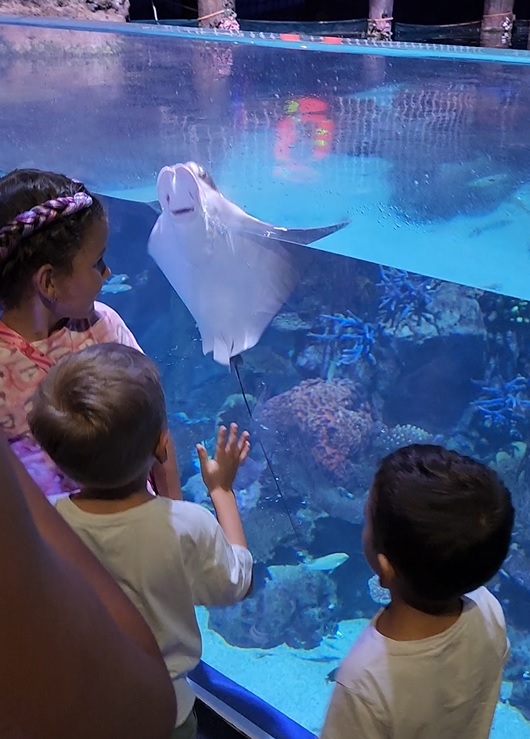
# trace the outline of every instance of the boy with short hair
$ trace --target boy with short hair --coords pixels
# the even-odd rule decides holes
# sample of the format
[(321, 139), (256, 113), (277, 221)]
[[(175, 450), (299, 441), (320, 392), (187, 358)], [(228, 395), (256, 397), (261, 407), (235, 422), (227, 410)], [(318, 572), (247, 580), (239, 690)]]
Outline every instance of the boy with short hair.
[(414, 444), (397, 450), (383, 460), (375, 476), (367, 503), (363, 542), (366, 559), (380, 579), (381, 585), (390, 591), (391, 603), (378, 613), (353, 646), (337, 672), (336, 683), (320, 739), (452, 739), (487, 739), (498, 697), (503, 667), (510, 650), (501, 605), (484, 586), (501, 566), (509, 548), (514, 517), (510, 492), (492, 470), (472, 459), (439, 446)]
[(174, 739), (192, 739), (197, 733), (193, 694), (186, 675), (201, 660), (201, 641), (194, 605), (228, 605), (243, 599), (250, 589), (253, 563), (246, 542), (232, 486), (238, 467), (250, 451), (247, 431), (238, 436), (236, 424), (232, 424), (228, 438), (225, 428), (219, 430), (215, 457), (211, 460), (202, 444), (197, 446), (202, 474), (218, 518), (198, 504), (152, 496), (147, 487), (148, 475), (154, 460), (164, 463), (168, 438), (165, 403), (157, 367), (138, 350), (120, 344), (100, 344), (69, 355), (52, 367), (36, 392), (29, 418), (32, 433), (59, 468), (80, 485), (79, 492), (57, 502), (57, 509), (109, 571), (148, 622), (159, 645), (174, 684), (178, 710)]

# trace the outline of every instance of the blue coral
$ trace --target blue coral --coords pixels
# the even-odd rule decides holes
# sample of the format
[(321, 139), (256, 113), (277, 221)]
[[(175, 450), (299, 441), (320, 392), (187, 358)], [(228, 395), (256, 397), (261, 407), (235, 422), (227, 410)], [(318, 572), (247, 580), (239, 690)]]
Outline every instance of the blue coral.
[(383, 294), (379, 303), (379, 314), (382, 321), (395, 329), (407, 319), (414, 319), (418, 324), (423, 319), (433, 324), (432, 305), (433, 296), (439, 287), (439, 283), (434, 279), (422, 277), (418, 275), (410, 274), (407, 271), (380, 265), (381, 282), (377, 283), (377, 287), (382, 288)]
[(363, 358), (371, 364), (376, 364), (376, 359), (372, 352), (377, 336), (380, 327), (363, 321), (348, 310), (347, 315), (339, 314), (321, 314), (318, 319), (318, 323), (324, 324), (320, 333), (309, 332), (309, 337), (324, 344), (322, 367), (322, 375), (328, 378), (331, 366), (351, 365)]
[(530, 385), (529, 380), (521, 375), (517, 376), (508, 381), (501, 379), (496, 385), (491, 385), (479, 383), (481, 392), (479, 397), (471, 403), (472, 410), (480, 416), (486, 428), (495, 428), (501, 431), (509, 431), (511, 438), (521, 438), (522, 427), (527, 425), (530, 420), (528, 392)]

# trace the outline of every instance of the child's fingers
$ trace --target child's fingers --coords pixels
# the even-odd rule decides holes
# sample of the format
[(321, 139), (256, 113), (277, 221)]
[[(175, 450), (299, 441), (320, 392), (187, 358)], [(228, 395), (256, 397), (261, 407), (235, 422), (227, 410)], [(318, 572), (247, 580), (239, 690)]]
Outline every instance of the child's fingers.
[(231, 448), (233, 448), (237, 441), (237, 437), (238, 427), (236, 423), (231, 423), (230, 428), (228, 440), (226, 445), (226, 449), (227, 453)]
[(215, 457), (217, 458), (223, 451), (225, 446), (227, 430), (225, 426), (220, 426), (218, 433), (216, 447)]
[(239, 450), (239, 463), (241, 464), (247, 457), (249, 453), (250, 449), (250, 444), (247, 439), (243, 448)]
[(206, 448), (201, 444), (196, 444), (196, 449), (199, 460), (201, 464), (209, 459), (208, 458), (208, 454)]
[(251, 434), (247, 431), (243, 431), (239, 439), (238, 446), (238, 447), (240, 451), (244, 448), (249, 439), (250, 435)]

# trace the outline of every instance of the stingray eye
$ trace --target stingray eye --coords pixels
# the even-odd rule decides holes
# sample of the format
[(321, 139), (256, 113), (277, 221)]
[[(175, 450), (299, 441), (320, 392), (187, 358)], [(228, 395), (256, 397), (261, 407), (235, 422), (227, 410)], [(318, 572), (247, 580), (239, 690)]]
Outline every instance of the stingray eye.
[(203, 167), (199, 165), (197, 169), (197, 175), (202, 179), (206, 179), (206, 172)]
[(201, 176), (201, 179), (210, 187), (215, 190), (217, 190), (217, 188), (211, 176), (204, 169), (203, 172)]

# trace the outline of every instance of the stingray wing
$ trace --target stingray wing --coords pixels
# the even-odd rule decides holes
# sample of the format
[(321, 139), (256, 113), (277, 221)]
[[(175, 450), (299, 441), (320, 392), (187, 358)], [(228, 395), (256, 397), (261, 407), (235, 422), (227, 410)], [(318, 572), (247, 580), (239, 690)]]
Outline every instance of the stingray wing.
[(267, 235), (268, 237), (286, 244), (293, 244), (308, 245), (324, 238), (348, 226), (350, 222), (346, 220), (339, 223), (328, 226), (305, 229), (295, 229), (275, 227), (268, 227)]
[[(206, 322), (205, 329), (209, 335), (213, 335), (213, 358), (222, 364), (229, 364), (231, 358), (256, 345), (264, 332), (294, 289), (299, 278), (290, 245), (308, 245), (345, 227), (348, 222), (312, 229), (285, 229), (272, 226), (244, 214), (244, 218), (224, 232), (226, 243), (222, 249), (217, 243), (212, 251), (218, 258), (212, 261), (218, 265), (213, 273), (217, 277), (208, 288), (206, 302), (218, 314), (214, 320), (216, 327), (212, 332), (212, 319)], [(211, 341), (206, 342), (202, 331), (204, 353), (211, 351)]]
[(213, 336), (213, 353), (215, 361), (228, 366), (232, 357), (254, 346), (296, 285), (298, 275), (291, 256), (282, 244), (272, 239), (236, 229), (223, 229), (208, 233), (213, 242), (207, 269), (203, 270), (197, 288), (196, 303), (194, 315), (200, 329), (205, 353), (211, 349), (210, 340)]

